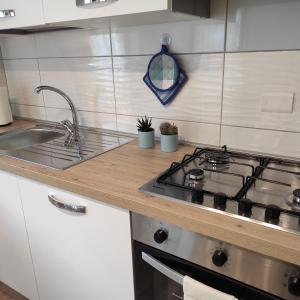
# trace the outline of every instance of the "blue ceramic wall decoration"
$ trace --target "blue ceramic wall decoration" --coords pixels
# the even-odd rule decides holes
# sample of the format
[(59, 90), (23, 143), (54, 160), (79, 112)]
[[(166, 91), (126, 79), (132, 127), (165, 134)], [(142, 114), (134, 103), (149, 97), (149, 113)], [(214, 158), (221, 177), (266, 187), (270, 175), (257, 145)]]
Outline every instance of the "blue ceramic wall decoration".
[(161, 51), (152, 57), (149, 63), (147, 72), (144, 77), (143, 80), (155, 95), (161, 103), (163, 105), (169, 104), (182, 87), (187, 80), (187, 76), (184, 72), (180, 67), (176, 59), (168, 50), (167, 45), (162, 45)]

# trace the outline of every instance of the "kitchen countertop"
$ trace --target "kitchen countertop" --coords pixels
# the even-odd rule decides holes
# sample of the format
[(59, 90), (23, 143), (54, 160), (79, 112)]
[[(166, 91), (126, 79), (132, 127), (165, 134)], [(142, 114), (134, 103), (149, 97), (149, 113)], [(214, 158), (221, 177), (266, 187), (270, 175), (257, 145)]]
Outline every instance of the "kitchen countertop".
[[(153, 149), (142, 150), (138, 148), (137, 141), (130, 143), (105, 153), (66, 170), (57, 170), (4, 156), (0, 157), (0, 169), (88, 197), (105, 202), (151, 217), (159, 219), (202, 234), (211, 237), (278, 259), (300, 265), (300, 235), (289, 232), (270, 226), (262, 226), (246, 219), (230, 216), (218, 211), (207, 210), (177, 202), (141, 193), (138, 189), (139, 187), (170, 166), (171, 162), (181, 160), (184, 154), (193, 152), (194, 147), (186, 145), (180, 147), (176, 153), (164, 153), (159, 150), (159, 144)], [(12, 125), (0, 128), (0, 133), (29, 125), (35, 123), (17, 120)]]

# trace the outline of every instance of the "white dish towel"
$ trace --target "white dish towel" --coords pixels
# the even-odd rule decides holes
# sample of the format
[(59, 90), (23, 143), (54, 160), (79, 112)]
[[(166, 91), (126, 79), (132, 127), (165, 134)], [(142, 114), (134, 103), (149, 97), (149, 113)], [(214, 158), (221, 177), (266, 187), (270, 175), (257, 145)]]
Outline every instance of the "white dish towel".
[(231, 295), (229, 295), (218, 290), (214, 289), (195, 280), (187, 276), (185, 276), (183, 282), (184, 300), (238, 300), (238, 299)]

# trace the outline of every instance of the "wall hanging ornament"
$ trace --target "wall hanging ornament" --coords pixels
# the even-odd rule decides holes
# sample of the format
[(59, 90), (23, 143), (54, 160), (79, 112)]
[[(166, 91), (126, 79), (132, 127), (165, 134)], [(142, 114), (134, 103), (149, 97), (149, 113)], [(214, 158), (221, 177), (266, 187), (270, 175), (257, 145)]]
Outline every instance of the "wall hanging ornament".
[(154, 55), (151, 59), (149, 63), (147, 72), (144, 77), (143, 80), (155, 95), (163, 106), (171, 102), (179, 91), (184, 85), (188, 78), (184, 71), (180, 67), (176, 59), (168, 50), (168, 46), (165, 44), (163, 44), (160, 52)]

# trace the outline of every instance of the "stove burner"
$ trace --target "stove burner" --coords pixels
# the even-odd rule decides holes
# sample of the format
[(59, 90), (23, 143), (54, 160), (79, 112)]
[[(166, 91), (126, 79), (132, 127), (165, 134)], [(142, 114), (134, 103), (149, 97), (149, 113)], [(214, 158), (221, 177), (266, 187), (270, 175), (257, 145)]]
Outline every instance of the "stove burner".
[(297, 189), (293, 191), (293, 203), (296, 205), (300, 206), (300, 189)]
[(189, 169), (188, 176), (189, 180), (194, 181), (198, 181), (203, 179), (204, 177), (204, 171), (201, 169), (191, 169), (190, 171)]
[(215, 165), (219, 165), (228, 164), (230, 161), (230, 155), (228, 152), (224, 151), (210, 151), (205, 153), (205, 157), (208, 163)]

